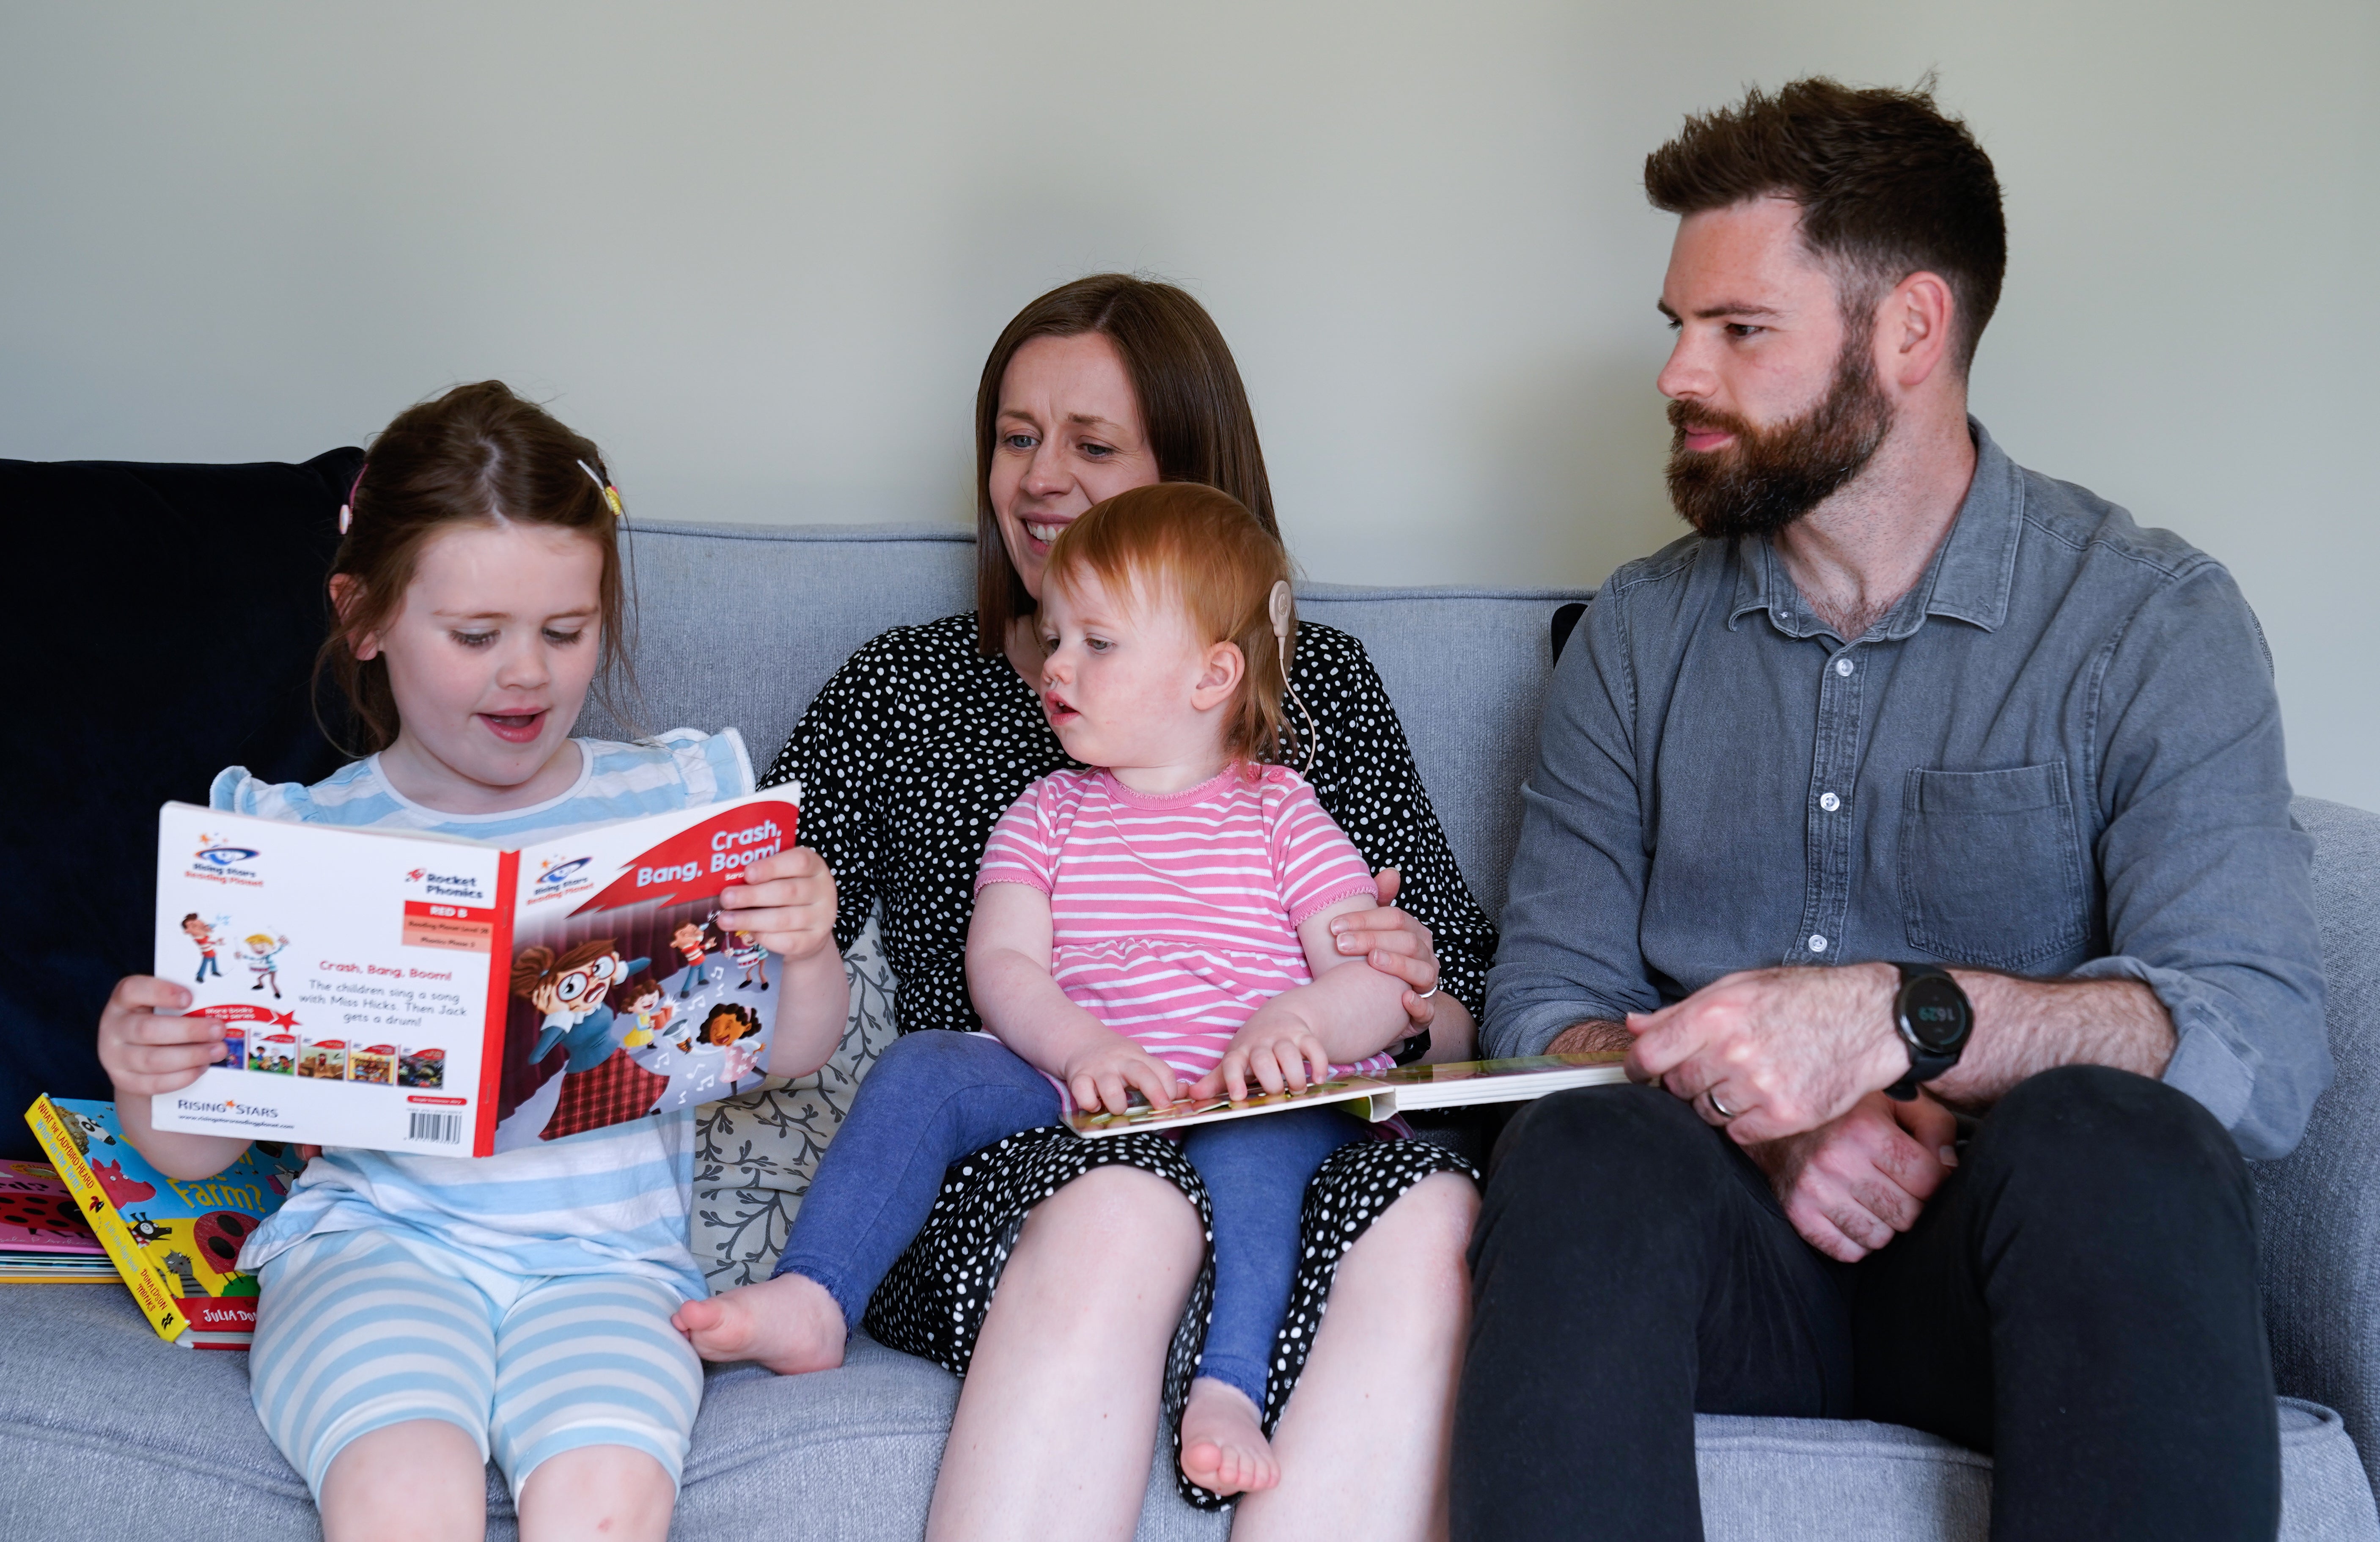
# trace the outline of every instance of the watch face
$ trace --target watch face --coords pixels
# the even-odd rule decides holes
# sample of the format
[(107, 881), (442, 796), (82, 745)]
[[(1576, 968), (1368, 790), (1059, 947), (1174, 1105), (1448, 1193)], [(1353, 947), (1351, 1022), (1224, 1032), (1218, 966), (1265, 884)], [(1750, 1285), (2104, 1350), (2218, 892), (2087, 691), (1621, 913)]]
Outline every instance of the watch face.
[(1947, 1051), (1960, 1045), (1967, 1031), (1968, 1010), (1963, 995), (1952, 981), (1930, 977), (1914, 980), (1906, 987), (1900, 996), (1901, 1012), (1911, 1035), (1928, 1050)]

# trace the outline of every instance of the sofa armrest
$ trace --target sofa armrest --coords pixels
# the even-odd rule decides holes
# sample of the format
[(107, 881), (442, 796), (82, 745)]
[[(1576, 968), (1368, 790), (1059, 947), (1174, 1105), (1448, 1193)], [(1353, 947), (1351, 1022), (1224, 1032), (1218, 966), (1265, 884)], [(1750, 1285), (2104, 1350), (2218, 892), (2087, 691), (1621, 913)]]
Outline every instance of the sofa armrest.
[(2293, 804), (2294, 818), (2315, 840), (2313, 880), (2326, 977), (2326, 1017), (2338, 1079), (2315, 1106), (2301, 1146), (2284, 1160), (2252, 1164), (2261, 1201), (2260, 1237), (2265, 1308), (2279, 1391), (2326, 1404), (2341, 1413), (2376, 1489), (2380, 1489), (2380, 1120), (2374, 1117), (2380, 1101), (2380, 813), (2301, 797)]

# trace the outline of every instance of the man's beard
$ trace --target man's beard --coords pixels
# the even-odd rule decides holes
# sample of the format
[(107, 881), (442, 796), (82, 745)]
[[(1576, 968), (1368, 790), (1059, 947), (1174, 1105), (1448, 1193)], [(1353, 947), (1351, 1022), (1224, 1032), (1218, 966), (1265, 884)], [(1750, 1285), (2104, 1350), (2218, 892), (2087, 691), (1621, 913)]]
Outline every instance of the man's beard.
[[(1891, 427), (1894, 409), (1875, 381), (1872, 359), (1864, 342), (1845, 344), (1825, 398), (1801, 417), (1761, 429), (1715, 409), (1672, 399), (1668, 411), (1674, 431), (1666, 480), (1677, 512), (1701, 535), (1719, 539), (1772, 534), (1793, 523), (1852, 480), (1869, 461)], [(1733, 443), (1715, 451), (1693, 452), (1683, 447), (1687, 422), (1733, 435)]]

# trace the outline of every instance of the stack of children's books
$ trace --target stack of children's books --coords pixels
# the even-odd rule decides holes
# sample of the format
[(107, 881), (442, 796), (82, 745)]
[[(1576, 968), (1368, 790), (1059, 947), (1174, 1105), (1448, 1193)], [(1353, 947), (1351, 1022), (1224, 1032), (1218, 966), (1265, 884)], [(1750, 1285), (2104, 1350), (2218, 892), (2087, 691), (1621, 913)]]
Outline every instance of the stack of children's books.
[(175, 1183), (152, 1168), (121, 1133), (113, 1103), (42, 1097), (26, 1115), (69, 1200), (113, 1269), (80, 1278), (123, 1278), (160, 1337), (188, 1348), (246, 1349), (255, 1329), (256, 1281), (235, 1267), (245, 1240), (285, 1198), (300, 1167), (294, 1147), (259, 1142), (222, 1172), (200, 1182)]
[(0, 1160), (0, 1283), (79, 1282), (116, 1280), (116, 1271), (77, 1202), (51, 1167), (31, 1161)]

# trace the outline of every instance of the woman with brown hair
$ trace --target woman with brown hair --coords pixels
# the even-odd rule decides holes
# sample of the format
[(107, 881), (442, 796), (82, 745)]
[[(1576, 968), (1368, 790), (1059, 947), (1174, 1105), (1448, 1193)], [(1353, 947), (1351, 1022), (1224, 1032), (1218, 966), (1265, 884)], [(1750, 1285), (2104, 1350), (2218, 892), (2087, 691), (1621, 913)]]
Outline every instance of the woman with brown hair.
[[(765, 780), (803, 783), (805, 837), (834, 871), (846, 948), (880, 902), (903, 1035), (868, 1075), (885, 1078), (979, 1026), (962, 972), (977, 866), (992, 827), (1029, 783), (1071, 764), (1042, 713), (1036, 611), (1050, 542), (1096, 502), (1157, 481), (1201, 481), (1228, 491), (1278, 535), (1261, 450), (1235, 363), (1210, 317), (1177, 287), (1107, 273), (1063, 285), (1026, 307), (991, 349), (978, 395), (978, 577), (976, 611), (885, 633), (860, 650), (814, 700)], [(870, 1299), (864, 1321), (872, 1336), (968, 1375), (936, 1486), (930, 1536), (1127, 1537), (1139, 1513), (1160, 1405), (1178, 1415), (1206, 1324), (1184, 1302), (1206, 1299), (1205, 1197), (1178, 1164), (1135, 1158), (1134, 1141), (1036, 1141), (1028, 1134), (970, 1157)], [(1439, 1524), (1451, 1390), (1468, 1304), (1463, 1254), (1477, 1200), (1466, 1177), (1367, 1154), (1361, 1145), (1325, 1163), (1308, 1194), (1309, 1214), (1345, 1218), (1310, 1238), (1289, 1319), (1323, 1325), (1279, 1344), (1263, 1421), (1280, 1460), (1280, 1485), (1242, 1498), (1234, 1533), (1245, 1539), (1346, 1532), (1417, 1536)], [(1459, 875), (1383, 687), (1354, 637), (1311, 623), (1299, 625), (1289, 677), (1313, 722), (1293, 759), (1381, 880), (1383, 908), (1339, 918), (1339, 949), (1403, 980), (1414, 1030), (1399, 1058), (1460, 1059), (1468, 1052), (1495, 935)], [(796, 1372), (839, 1364), (850, 1323), (832, 1294), (800, 1273), (783, 1274), (680, 1312), (702, 1354)], [(767, 930), (774, 885), (764, 863), (745, 892), (722, 898)]]

